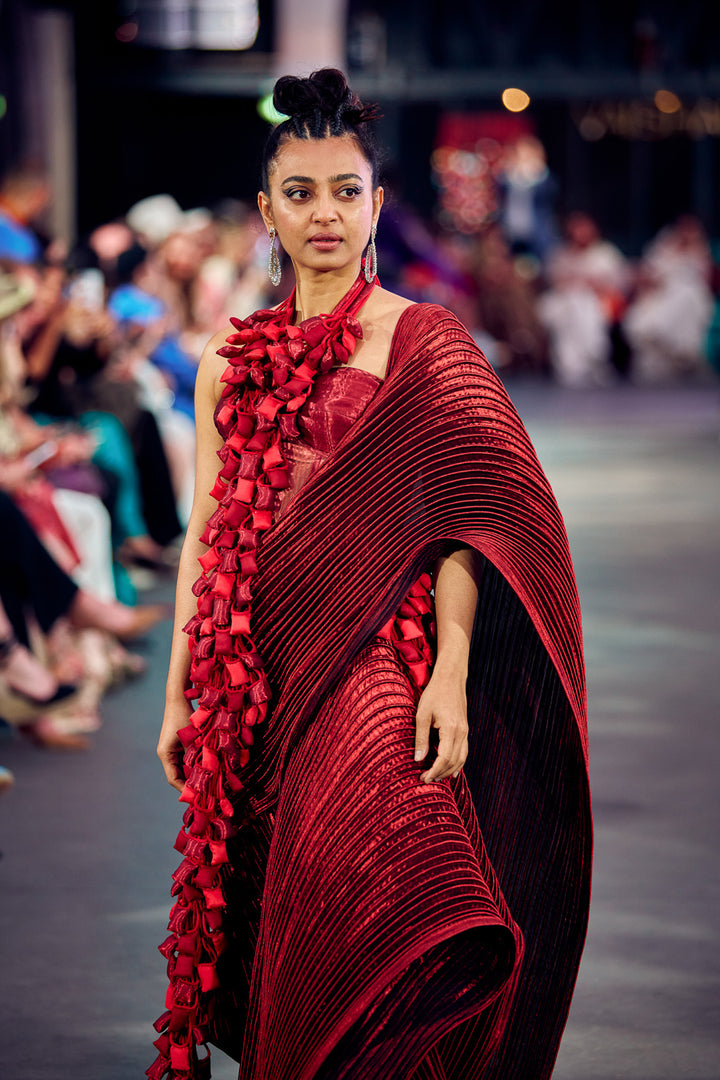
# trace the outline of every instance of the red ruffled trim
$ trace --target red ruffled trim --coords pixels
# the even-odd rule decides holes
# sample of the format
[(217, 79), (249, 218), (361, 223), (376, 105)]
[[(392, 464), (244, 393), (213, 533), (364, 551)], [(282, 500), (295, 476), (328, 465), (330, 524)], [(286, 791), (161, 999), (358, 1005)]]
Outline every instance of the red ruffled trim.
[(429, 681), (434, 659), (433, 644), (436, 639), (436, 629), (431, 591), (432, 581), (429, 573), (424, 573), (411, 587), (407, 595), (395, 613), (379, 631), (379, 636), (392, 643), (400, 656), (417, 691), (422, 691)]
[[(201, 538), (209, 549), (200, 559), (202, 574), (193, 587), (199, 609), (185, 627), (190, 639), (191, 658), (189, 700), (198, 702), (187, 726), (178, 732), (185, 749), (186, 784), (179, 799), (189, 804), (175, 846), (185, 857), (173, 877), (172, 895), (176, 898), (168, 927), (171, 934), (159, 948), (168, 961), (167, 1011), (156, 1023), (158, 1057), (146, 1074), (152, 1080), (205, 1080), (211, 1075), (207, 1042), (212, 1025), (214, 991), (220, 986), (216, 965), (228, 945), (223, 931), (224, 885), (230, 872), (226, 844), (242, 825), (236, 798), (243, 788), (242, 771), (249, 761), (255, 726), (265, 721), (272, 693), (251, 634), (253, 577), (258, 573), (254, 554), (263, 531), (270, 529), (280, 493), (288, 484), (287, 464), (282, 453), (282, 439), (297, 434), (296, 415), (310, 394), (316, 375), (350, 359), (363, 328), (349, 310), (368, 287), (361, 275), (338, 309), (293, 327), (294, 296), (276, 310), (259, 312), (245, 320), (230, 319), (235, 329), (218, 353), (229, 360), (216, 419), (226, 441), (218, 453), (222, 466), (211, 494), (219, 502)], [(395, 645), (415, 686), (421, 690), (430, 677), (434, 632), (429, 574), (423, 575), (379, 634)]]

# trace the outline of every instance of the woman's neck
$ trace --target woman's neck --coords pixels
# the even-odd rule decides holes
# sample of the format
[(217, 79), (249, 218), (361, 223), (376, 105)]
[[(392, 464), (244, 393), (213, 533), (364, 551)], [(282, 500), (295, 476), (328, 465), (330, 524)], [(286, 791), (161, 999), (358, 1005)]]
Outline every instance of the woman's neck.
[(321, 314), (329, 314), (351, 288), (357, 279), (360, 269), (359, 265), (337, 271), (317, 272), (296, 272), (295, 317), (295, 324)]

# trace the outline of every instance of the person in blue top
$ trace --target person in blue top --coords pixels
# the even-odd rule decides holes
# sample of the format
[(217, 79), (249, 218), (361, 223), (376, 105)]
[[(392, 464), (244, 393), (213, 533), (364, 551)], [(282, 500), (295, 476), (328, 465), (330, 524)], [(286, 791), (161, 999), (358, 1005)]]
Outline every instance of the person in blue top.
[(144, 267), (148, 254), (137, 244), (119, 257), (117, 267), (117, 276), (120, 283), (110, 296), (108, 309), (123, 330), (131, 332), (133, 327), (142, 328), (156, 327), (158, 341), (149, 356), (150, 361), (166, 376), (174, 394), (173, 408), (194, 419), (194, 390), (197, 373), (197, 364), (182, 347), (178, 333), (172, 329), (170, 315), (165, 301), (144, 289)]
[(10, 262), (26, 264), (36, 263), (42, 258), (43, 247), (30, 225), (48, 205), (51, 195), (47, 180), (43, 174), (29, 167), (16, 169), (6, 173), (0, 185), (0, 259)]

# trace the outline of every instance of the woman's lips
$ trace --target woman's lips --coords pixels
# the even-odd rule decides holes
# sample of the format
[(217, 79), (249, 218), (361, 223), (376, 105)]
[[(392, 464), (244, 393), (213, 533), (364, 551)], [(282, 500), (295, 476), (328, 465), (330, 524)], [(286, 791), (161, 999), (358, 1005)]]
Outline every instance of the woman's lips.
[(319, 235), (310, 238), (310, 244), (318, 250), (325, 252), (335, 250), (342, 242), (341, 238), (333, 234)]

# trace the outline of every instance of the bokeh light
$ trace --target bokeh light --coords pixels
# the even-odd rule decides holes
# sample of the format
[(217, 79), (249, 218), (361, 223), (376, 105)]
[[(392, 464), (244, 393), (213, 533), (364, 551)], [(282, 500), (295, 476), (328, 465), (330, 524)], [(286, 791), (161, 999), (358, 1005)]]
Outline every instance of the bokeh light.
[(0, 120), (6, 115), (8, 106), (7, 99), (5, 96), (0, 94)]
[[(444, 226), (467, 235), (479, 232), (497, 210), (497, 200), (494, 181), (494, 162), (486, 152), (486, 145), (481, 145), (471, 152), (448, 146), (437, 147), (432, 156), (433, 180), (439, 191), (440, 208), (439, 219)], [(482, 140), (482, 144), (490, 144), (493, 140)]]
[(520, 112), (527, 108), (530, 103), (530, 97), (526, 92), (518, 88), (506, 88), (502, 94), (502, 103), (510, 112)]
[(579, 127), (580, 133), (585, 140), (593, 142), (601, 139), (607, 132), (607, 128), (602, 119), (592, 114), (588, 114), (579, 121)]
[(660, 89), (654, 94), (654, 101), (657, 108), (661, 113), (671, 114), (679, 111), (682, 107), (682, 103), (677, 95), (671, 91)]
[(138, 34), (138, 23), (133, 21), (129, 21), (120, 25), (116, 30), (115, 35), (118, 41), (122, 43), (129, 43), (135, 40)]

